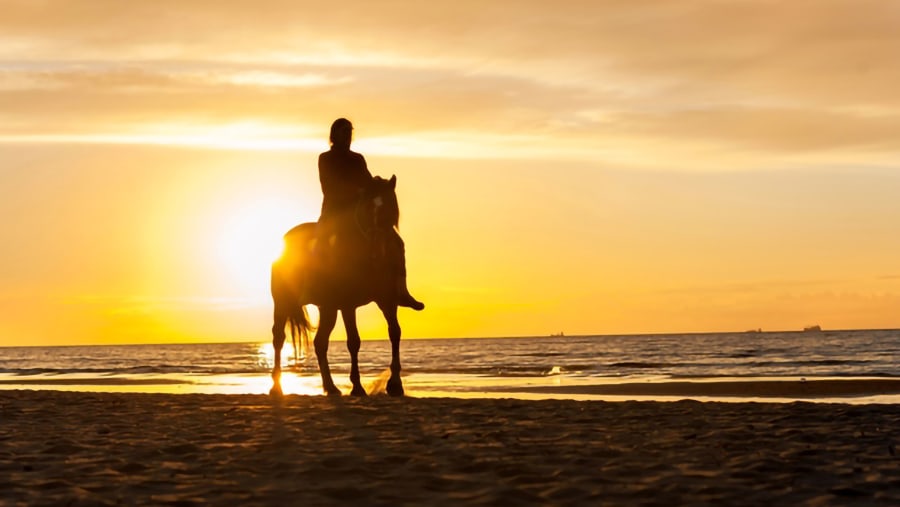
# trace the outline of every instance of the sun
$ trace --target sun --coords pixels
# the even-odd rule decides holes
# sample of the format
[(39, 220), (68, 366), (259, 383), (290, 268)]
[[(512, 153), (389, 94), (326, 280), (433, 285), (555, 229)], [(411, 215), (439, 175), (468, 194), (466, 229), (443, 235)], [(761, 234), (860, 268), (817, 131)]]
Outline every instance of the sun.
[(280, 255), (284, 246), (283, 235), (292, 227), (300, 222), (297, 203), (286, 200), (271, 200), (263, 196), (230, 210), (229, 216), (224, 217), (217, 247), (217, 257), (232, 285), (241, 291), (256, 296), (268, 294), (270, 270), (271, 265)]

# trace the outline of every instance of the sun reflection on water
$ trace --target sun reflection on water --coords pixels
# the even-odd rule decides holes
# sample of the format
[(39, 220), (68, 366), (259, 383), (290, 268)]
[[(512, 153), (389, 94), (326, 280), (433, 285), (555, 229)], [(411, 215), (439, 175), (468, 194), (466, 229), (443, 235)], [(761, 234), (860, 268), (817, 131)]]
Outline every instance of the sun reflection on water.
[[(224, 394), (267, 394), (273, 384), (271, 376), (247, 375), (241, 375), (220, 379), (215, 391)], [(291, 372), (282, 372), (281, 383), (283, 394), (310, 395), (322, 395), (321, 379), (317, 376), (301, 376)]]
[[(257, 364), (272, 369), (275, 365), (275, 352), (272, 343), (264, 343), (259, 345), (257, 352)], [(281, 368), (288, 368), (295, 365), (294, 360), (294, 349), (292, 343), (287, 339), (282, 347), (281, 364)], [(300, 360), (303, 361), (306, 359), (301, 356)]]
[[(284, 394), (318, 395), (322, 394), (321, 381), (319, 375), (302, 375), (301, 370), (308, 366), (311, 358), (299, 351), (298, 360), (295, 361), (294, 348), (290, 340), (286, 340), (282, 348), (281, 361), (282, 372), (281, 379), (281, 384)], [(272, 386), (272, 378), (268, 376), (234, 376), (228, 380), (230, 392), (267, 393)], [(256, 351), (256, 361), (258, 365), (270, 369), (275, 367), (275, 352), (272, 343), (268, 342), (259, 344)]]

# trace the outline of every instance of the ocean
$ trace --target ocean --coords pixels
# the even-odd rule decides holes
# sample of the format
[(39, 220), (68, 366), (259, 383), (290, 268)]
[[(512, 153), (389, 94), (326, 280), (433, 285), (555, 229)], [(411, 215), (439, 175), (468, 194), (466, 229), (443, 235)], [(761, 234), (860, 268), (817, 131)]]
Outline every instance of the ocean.
[[(534, 397), (538, 395), (519, 392), (521, 387), (600, 384), (604, 383), (784, 379), (794, 380), (900, 378), (900, 330), (852, 330), (844, 331), (683, 334), (653, 335), (440, 339), (408, 339), (401, 342), (401, 355), (406, 393), (415, 396), (457, 396)], [(269, 374), (273, 365), (271, 343), (254, 343), (15, 347), (0, 348), (0, 389), (50, 389), (108, 391), (231, 393), (266, 393), (271, 385)], [(321, 384), (315, 358), (307, 357), (296, 363), (288, 344), (283, 358), (285, 394), (320, 394)], [(390, 362), (390, 344), (387, 340), (363, 341), (359, 363), (365, 383), (372, 383), (384, 374)], [(335, 381), (345, 392), (349, 391), (349, 357), (340, 334), (332, 338), (329, 357)], [(582, 399), (620, 399), (613, 396), (569, 395), (555, 396), (544, 394), (540, 396)], [(864, 401), (893, 401), (896, 397), (868, 397)]]

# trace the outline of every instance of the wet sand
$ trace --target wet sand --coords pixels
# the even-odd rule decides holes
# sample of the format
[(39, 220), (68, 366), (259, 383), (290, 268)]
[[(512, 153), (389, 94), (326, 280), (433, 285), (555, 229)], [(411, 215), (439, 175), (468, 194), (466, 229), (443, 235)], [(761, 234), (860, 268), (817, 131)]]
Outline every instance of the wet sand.
[(0, 504), (47, 505), (649, 505), (900, 505), (900, 405), (862, 405), (794, 403), (606, 402), (594, 401), (421, 398), (392, 399), (380, 396), (363, 399), (287, 396), (278, 401), (262, 395), (134, 394), (43, 391), (0, 391)]
[(632, 382), (605, 384), (516, 387), (503, 389), (508, 392), (536, 393), (547, 394), (662, 396), (703, 397), (764, 398), (768, 397), (779, 398), (808, 399), (828, 398), (895, 395), (900, 394), (900, 379), (840, 379), (790, 380), (725, 380), (717, 379), (710, 381), (664, 381)]

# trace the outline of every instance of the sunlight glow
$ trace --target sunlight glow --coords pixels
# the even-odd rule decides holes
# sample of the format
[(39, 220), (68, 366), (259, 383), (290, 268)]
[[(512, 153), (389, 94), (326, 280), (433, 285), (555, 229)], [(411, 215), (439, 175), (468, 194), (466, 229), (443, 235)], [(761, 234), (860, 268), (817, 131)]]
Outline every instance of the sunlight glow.
[(295, 87), (302, 88), (344, 84), (354, 81), (349, 77), (345, 77), (333, 79), (321, 74), (312, 73), (294, 74), (279, 72), (248, 71), (225, 75), (219, 79), (229, 83), (240, 85), (248, 85), (280, 87)]
[[(322, 394), (321, 382), (316, 365), (311, 356), (301, 356), (299, 364), (294, 362), (294, 350), (289, 337), (283, 345), (282, 352), (281, 365), (283, 370), (280, 383), (285, 394), (318, 395)], [(252, 376), (235, 377), (234, 392), (266, 393), (272, 385), (271, 377)], [(274, 349), (271, 342), (260, 344), (257, 350), (257, 363), (270, 369), (274, 366)], [(306, 370), (306, 375), (301, 374), (301, 370)]]
[(283, 201), (271, 201), (261, 195), (258, 200), (234, 210), (232, 217), (225, 217), (217, 245), (218, 260), (234, 282), (243, 290), (257, 294), (267, 294), (269, 287), (269, 272), (271, 264), (280, 256), (283, 249), (283, 234), (298, 221), (291, 202)]

